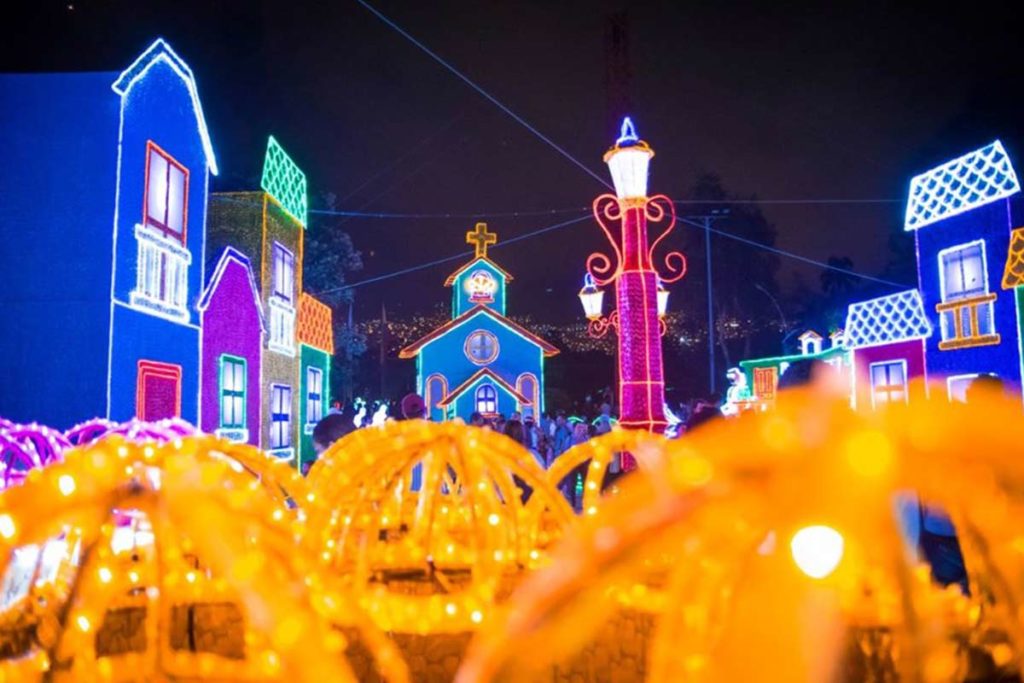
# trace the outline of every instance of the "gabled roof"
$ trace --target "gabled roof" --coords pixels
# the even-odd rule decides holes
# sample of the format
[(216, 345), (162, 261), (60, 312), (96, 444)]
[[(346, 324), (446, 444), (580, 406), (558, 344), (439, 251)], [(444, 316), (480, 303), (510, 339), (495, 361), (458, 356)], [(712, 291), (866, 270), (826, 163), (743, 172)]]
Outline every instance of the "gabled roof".
[(918, 290), (913, 289), (849, 305), (846, 326), (846, 347), (854, 349), (881, 345), (916, 339), (927, 338), (931, 333), (931, 328), (924, 310), (922, 299)]
[(806, 338), (815, 339), (822, 339), (822, 336), (813, 329), (809, 329), (798, 336), (798, 340), (802, 340)]
[(255, 279), (249, 259), (234, 247), (226, 247), (221, 254), (216, 267), (198, 303), (199, 311), (205, 311), (209, 305), (229, 265), (233, 262), (244, 268), (247, 276), (255, 307), (258, 312), (261, 328), (266, 332), (266, 322), (260, 297), (260, 292)]
[(316, 299), (308, 293), (302, 293), (299, 298), (297, 316), (297, 341), (330, 354), (334, 353), (332, 318), (332, 311), (330, 307)]
[(211, 140), (203, 112), (194, 75), (190, 68), (162, 38), (157, 38), (128, 68), (123, 71), (112, 85), (112, 89), (124, 99), (136, 82), (145, 76), (149, 69), (161, 61), (169, 65), (182, 80), (188, 89), (192, 100), (192, 104), (209, 169), (214, 176), (219, 174), (218, 168)]
[(469, 379), (468, 379), (453, 390), (441, 401), (437, 404), (441, 407), (445, 407), (449, 405), (453, 402), (476, 382), (485, 377), (489, 378), (504, 389), (510, 394), (520, 403), (524, 405), (532, 405), (532, 400), (526, 397), (515, 389), (512, 385), (492, 371), (486, 367), (473, 374)]
[(445, 282), (445, 286), (452, 286), (457, 278), (464, 272), (474, 266), (481, 261), (485, 262), (502, 274), (507, 281), (514, 280), (513, 276), (499, 266), (488, 258), (484, 257), (478, 257), (465, 264), (448, 276)]
[(478, 314), (488, 315), (514, 332), (540, 347), (546, 356), (550, 357), (559, 353), (558, 349), (546, 341), (487, 306), (478, 305), (431, 332), (412, 344), (402, 349), (399, 354), (400, 358), (406, 359), (415, 357), (424, 346)]
[(1015, 229), (1011, 233), (1011, 238), (1001, 286), (1005, 289), (1011, 289), (1024, 284), (1024, 227)]
[(1021, 189), (1011, 162), (1001, 143), (997, 140), (989, 145), (960, 157), (914, 177), (911, 181), (905, 216), (905, 230), (913, 230), (984, 205), (1013, 194)]

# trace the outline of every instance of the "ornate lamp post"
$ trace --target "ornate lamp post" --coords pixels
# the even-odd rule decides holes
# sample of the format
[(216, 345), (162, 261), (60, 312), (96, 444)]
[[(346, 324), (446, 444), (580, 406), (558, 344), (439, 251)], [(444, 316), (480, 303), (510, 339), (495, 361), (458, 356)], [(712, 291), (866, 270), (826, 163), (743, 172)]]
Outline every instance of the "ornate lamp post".
[[(664, 383), (661, 338), (665, 331), (664, 314), (667, 307), (668, 291), (663, 285), (680, 280), (686, 272), (686, 259), (679, 251), (669, 251), (662, 259), (660, 272), (656, 264), (655, 249), (675, 226), (676, 216), (672, 201), (664, 195), (647, 196), (648, 165), (655, 152), (639, 138), (629, 117), (623, 120), (620, 137), (604, 156), (612, 176), (616, 193), (598, 196), (593, 205), (594, 216), (610, 243), (611, 255), (597, 251), (587, 258), (587, 278), (580, 297), (589, 321), (588, 331), (592, 336), (601, 337), (614, 328), (618, 334), (618, 352), (620, 424), (625, 427), (661, 432), (667, 424), (664, 412)], [(601, 314), (601, 286), (615, 284), (617, 308), (606, 317)], [(650, 242), (648, 238), (648, 223), (665, 223), (665, 228)], [(630, 457), (624, 464), (628, 469), (633, 464)], [(618, 222), (618, 231), (608, 226)]]

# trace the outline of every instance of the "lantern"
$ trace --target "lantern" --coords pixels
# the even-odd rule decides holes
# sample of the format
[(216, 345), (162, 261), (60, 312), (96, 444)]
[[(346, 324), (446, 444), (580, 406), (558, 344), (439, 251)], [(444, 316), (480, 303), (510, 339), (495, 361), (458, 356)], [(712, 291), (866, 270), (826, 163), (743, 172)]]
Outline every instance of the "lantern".
[(583, 288), (579, 291), (579, 297), (588, 320), (596, 320), (600, 318), (602, 314), (602, 309), (604, 292), (598, 288), (592, 276), (589, 273), (585, 275)]
[(610, 170), (617, 196), (620, 200), (646, 197), (647, 191), (648, 170), (650, 159), (654, 156), (654, 152), (647, 143), (639, 139), (630, 118), (626, 117), (623, 121), (620, 135), (615, 144), (603, 157)]
[(669, 294), (669, 290), (666, 289), (662, 281), (659, 278), (658, 282), (657, 297), (657, 301), (658, 317), (664, 317), (667, 311), (667, 305)]

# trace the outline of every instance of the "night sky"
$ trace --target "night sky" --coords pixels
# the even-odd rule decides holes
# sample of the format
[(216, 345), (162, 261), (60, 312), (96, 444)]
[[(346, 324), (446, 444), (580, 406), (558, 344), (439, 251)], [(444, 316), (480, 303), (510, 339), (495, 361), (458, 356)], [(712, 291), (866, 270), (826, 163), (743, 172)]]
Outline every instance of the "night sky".
[[(641, 2), (402, 2), (374, 0), (375, 6), (604, 178), (601, 155), (615, 137), (606, 107), (605, 36), (609, 14), (627, 11), (631, 78), (627, 94), (640, 133), (656, 150), (650, 189), (684, 200), (698, 172), (717, 172), (730, 192), (767, 199), (862, 199), (898, 201), (863, 204), (766, 204), (763, 210), (778, 230), (778, 246), (815, 259), (849, 255), (858, 271), (878, 275), (886, 265), (888, 234), (900, 223), (909, 176), (999, 137), (1013, 156), (1024, 150), (1018, 21), (1007, 10), (972, 2), (949, 14), (933, 3), (918, 11), (883, 3), (804, 9), (784, 3), (744, 6), (723, 3)], [(359, 211), (473, 214), (582, 209), (604, 188), (355, 2), (147, 2), (109, 1), (23, 2), (20, 11), (7, 10), (0, 49), (0, 71), (121, 70), (158, 35), (166, 38), (195, 71), (222, 172), (214, 190), (256, 188), (267, 135), (274, 134), (308, 175), (313, 207), (324, 207), (323, 193), (335, 193), (338, 208)], [(517, 276), (510, 293), (510, 311), (563, 322), (580, 317), (576, 297), (585, 258), (602, 240), (594, 222), (585, 222), (493, 251), (495, 259)], [(350, 219), (343, 225), (364, 255), (365, 269), (352, 278), (358, 281), (461, 252), (473, 217), (442, 219)], [(396, 314), (425, 310), (449, 299), (442, 280), (458, 261), (358, 288), (356, 317), (377, 315), (382, 298)], [(580, 214), (487, 217), (490, 227), (506, 239)], [(795, 276), (817, 283), (818, 269), (783, 259), (780, 282), (791, 291)], [(677, 287), (704, 288), (701, 280), (689, 277)], [(341, 222), (316, 217), (310, 230)]]

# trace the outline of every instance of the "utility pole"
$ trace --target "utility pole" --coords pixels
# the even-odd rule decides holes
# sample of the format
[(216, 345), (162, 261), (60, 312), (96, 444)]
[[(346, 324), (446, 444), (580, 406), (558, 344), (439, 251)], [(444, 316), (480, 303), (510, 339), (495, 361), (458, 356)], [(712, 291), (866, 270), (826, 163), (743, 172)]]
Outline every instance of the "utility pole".
[(379, 361), (380, 365), (380, 396), (381, 400), (386, 400), (386, 356), (387, 334), (387, 321), (385, 304), (382, 300), (381, 309), (381, 332)]
[(709, 393), (714, 395), (716, 388), (715, 335), (716, 329), (713, 302), (713, 278), (711, 250), (712, 224), (714, 220), (725, 218), (729, 213), (729, 209), (713, 209), (709, 214), (698, 216), (690, 216), (686, 219), (700, 221), (700, 226), (705, 230), (705, 238), (707, 309), (708, 346), (709, 378)]

